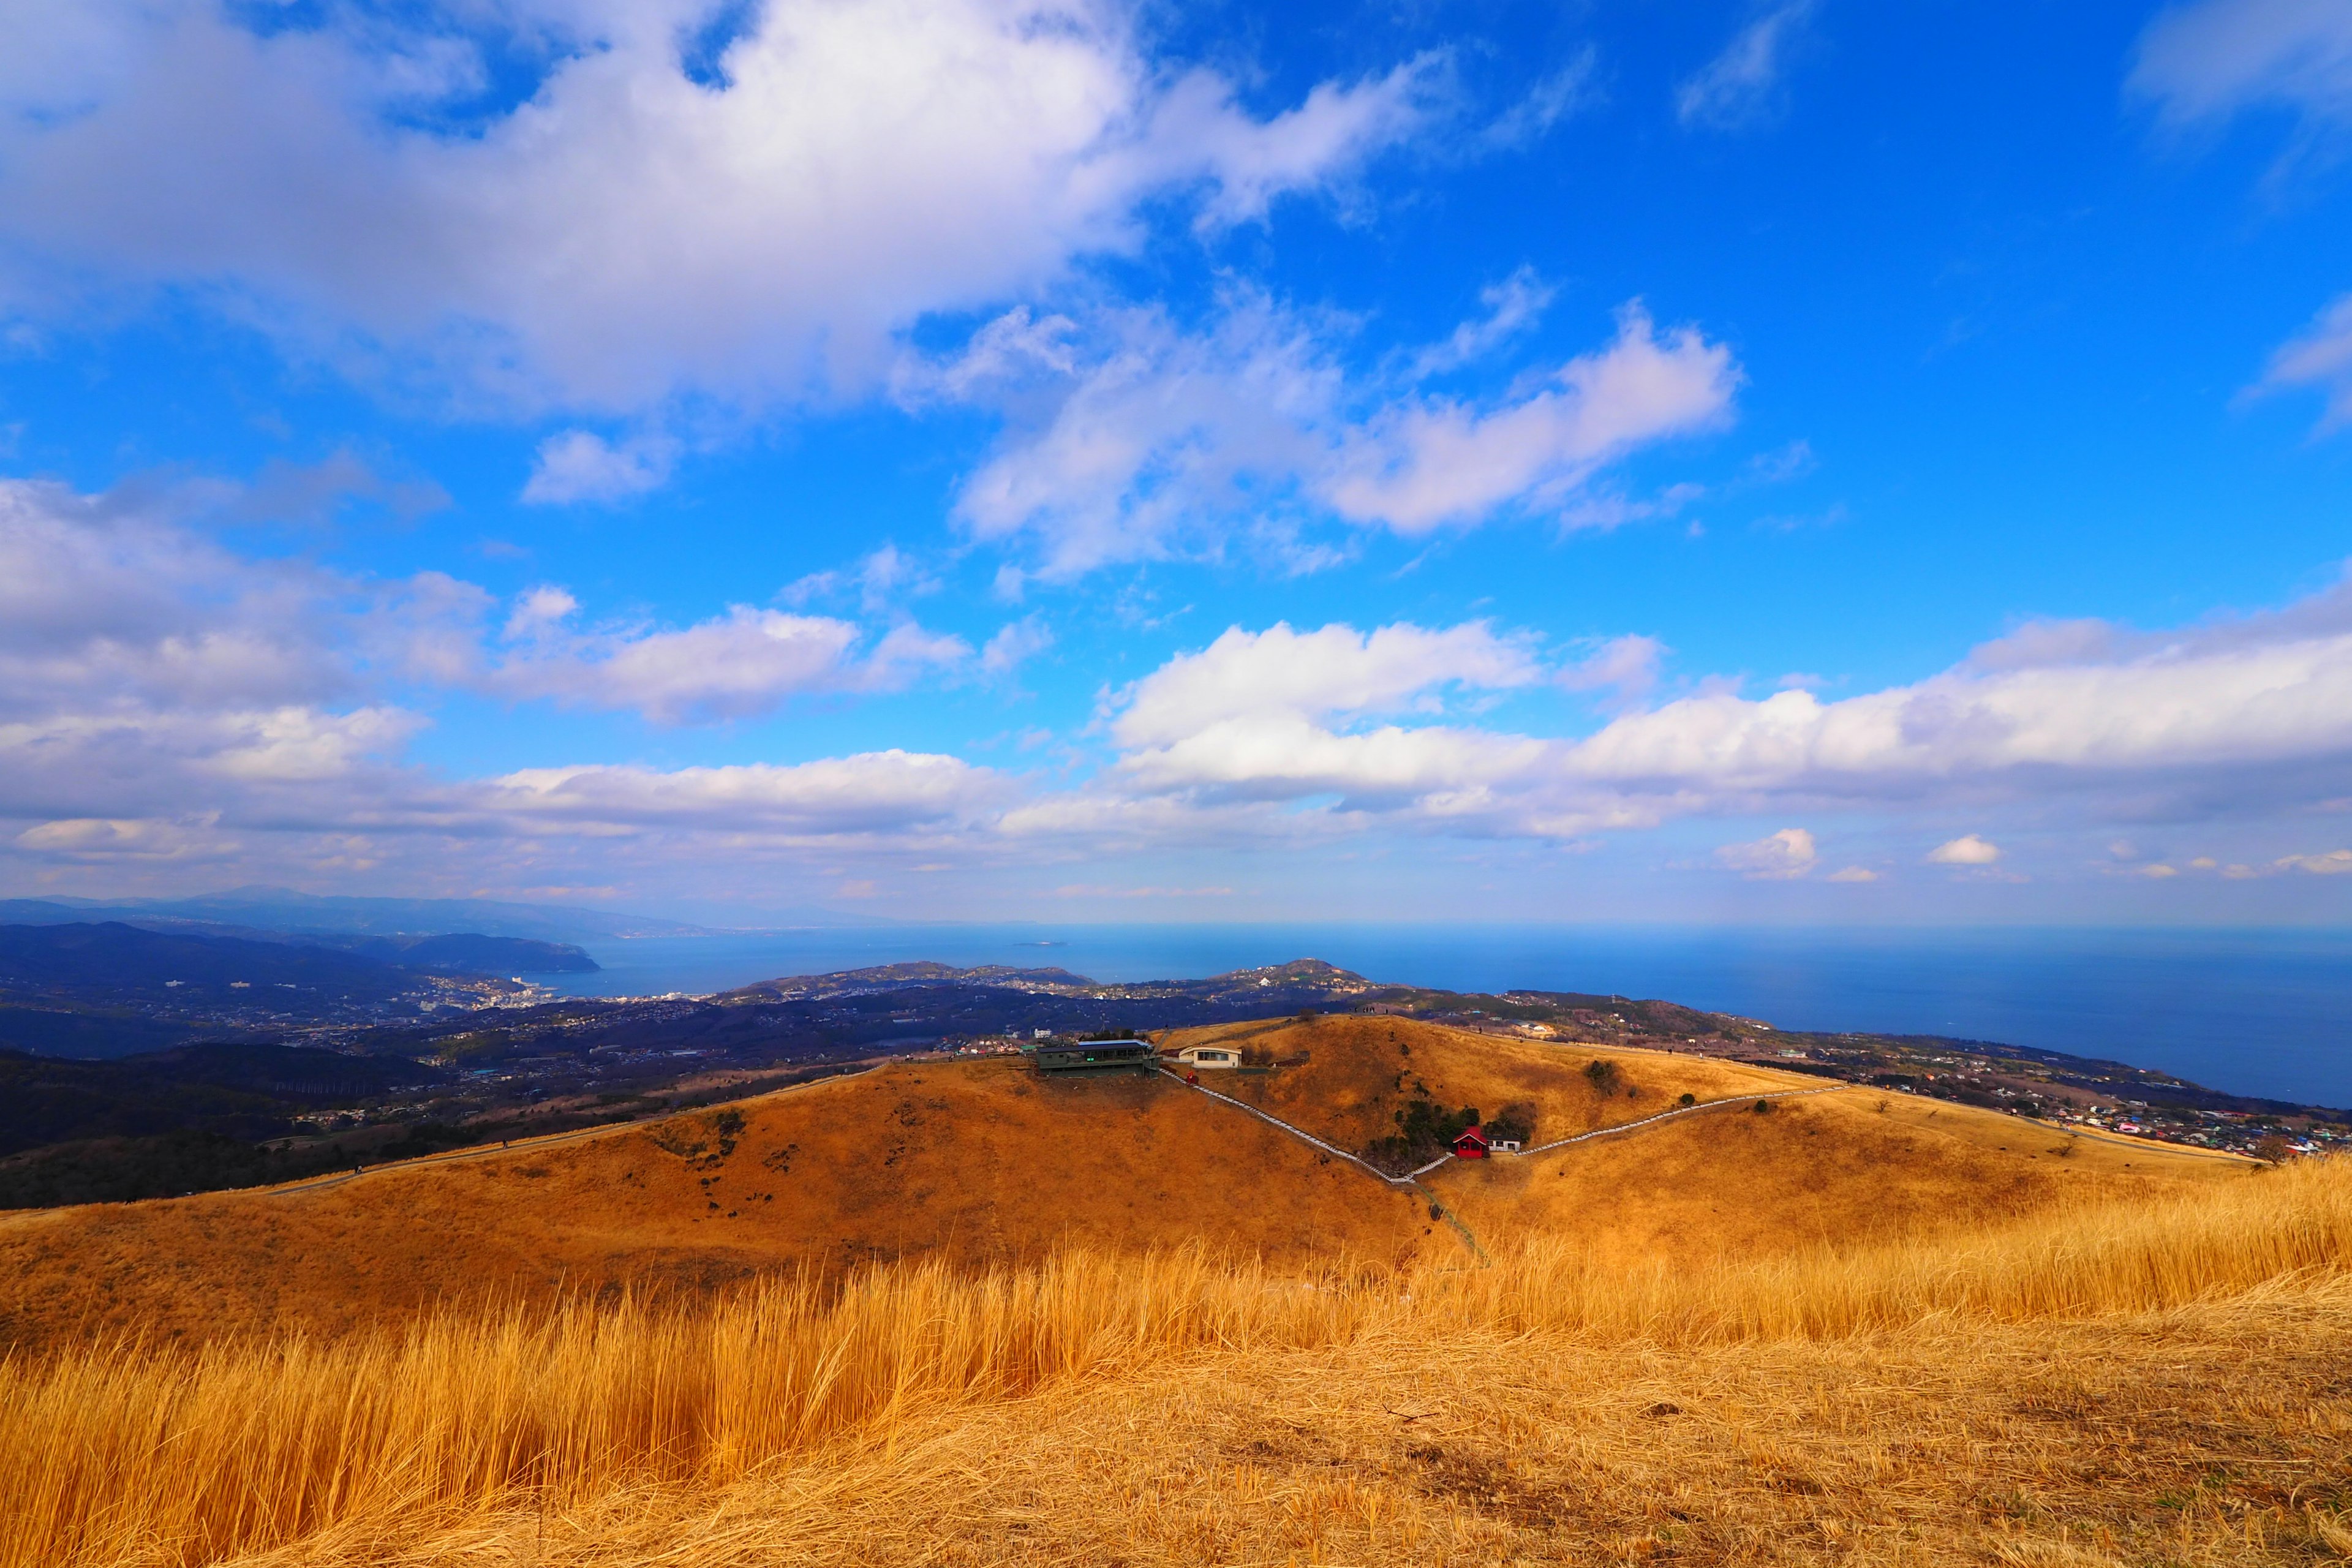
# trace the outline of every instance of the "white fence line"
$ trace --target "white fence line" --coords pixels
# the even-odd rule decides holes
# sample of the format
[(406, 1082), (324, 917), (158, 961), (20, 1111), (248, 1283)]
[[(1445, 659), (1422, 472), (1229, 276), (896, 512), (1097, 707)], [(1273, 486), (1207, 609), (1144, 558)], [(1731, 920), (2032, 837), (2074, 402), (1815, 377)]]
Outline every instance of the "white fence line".
[(1793, 1091), (1780, 1094), (1740, 1095), (1681, 1106), (1634, 1121), (1604, 1128), (1519, 1152), (1517, 1157), (1528, 1157), (1591, 1140), (1623, 1133), (1668, 1120), (1731, 1105), (1766, 1100), (1792, 1099), (1839, 1091), (1853, 1086), (1840, 1082), (1824, 1088)]
[[(1197, 1092), (1234, 1107), (1329, 1154), (1353, 1163), (1383, 1183), (1392, 1186), (1407, 1186), (1456, 1157), (1450, 1152), (1402, 1176), (1391, 1176), (1355, 1154), (1337, 1147), (1243, 1100), (1216, 1092), (1161, 1065), (1158, 1070)], [(1842, 1083), (1822, 1088), (1758, 1096), (1741, 1095), (1678, 1107), (1634, 1121), (1601, 1129), (1522, 1151), (1513, 1157), (1525, 1158), (1599, 1138), (1618, 1135), (1675, 1118), (1759, 1100), (1792, 1099), (1839, 1091), (1853, 1086)]]
[(1415, 1178), (1451, 1158), (1450, 1154), (1405, 1176), (1391, 1176), (1356, 1155), (1328, 1143), (1240, 1100), (1222, 1094), (1193, 1082), (1162, 1066), (1159, 1070), (1184, 1086), (1213, 1099), (1234, 1107), (1330, 1154), (1354, 1164), (1385, 1184), (1394, 1186), (1411, 1185)]

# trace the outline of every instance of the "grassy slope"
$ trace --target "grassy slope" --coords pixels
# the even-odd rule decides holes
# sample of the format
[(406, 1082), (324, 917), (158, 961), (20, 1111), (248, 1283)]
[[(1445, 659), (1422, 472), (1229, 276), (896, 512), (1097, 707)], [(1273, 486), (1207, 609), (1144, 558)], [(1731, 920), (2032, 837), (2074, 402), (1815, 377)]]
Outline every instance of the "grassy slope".
[(478, 1320), (446, 1314), (405, 1334), (127, 1357), (115, 1351), (0, 1366), (0, 1566), (190, 1563), (622, 1564), (860, 1563), (1699, 1562), (2101, 1568), (2144, 1563), (2310, 1567), (2351, 1548), (2352, 1163), (2339, 1161), (1846, 1253), (1629, 1270), (1597, 1268), (1553, 1242), (1504, 1254), (1498, 1268), (1295, 1274), (1192, 1258), (1076, 1256), (980, 1278), (896, 1265), (829, 1294), (772, 1286), (675, 1313), (624, 1307)]
[[(1823, 1241), (1849, 1242), (1964, 1227), (2053, 1205), (2243, 1175), (2246, 1163), (2188, 1151), (2077, 1140), (2008, 1115), (1856, 1089), (1792, 1100), (1775, 1098), (1825, 1087), (1820, 1079), (1667, 1053), (1517, 1040), (1386, 1018), (1333, 1017), (1269, 1028), (1262, 1024), (1185, 1032), (1179, 1044), (1234, 1038), (1276, 1059), (1308, 1059), (1271, 1074), (1202, 1074), (1205, 1082), (1345, 1147), (1360, 1147), (1391, 1127), (1391, 1114), (1423, 1086), (1444, 1106), (1475, 1105), (1491, 1114), (1513, 1100), (1537, 1105), (1538, 1143), (1638, 1121), (1672, 1108), (1685, 1092), (1698, 1100), (1770, 1098), (1772, 1112), (1716, 1110), (1528, 1158), (1447, 1163), (1425, 1180), (1483, 1239), (1505, 1245), (1534, 1236), (1570, 1237), (1615, 1258), (1757, 1255)], [(1595, 1058), (1616, 1064), (1620, 1088), (1604, 1097), (1582, 1068)]]
[[(1126, 1252), (1195, 1240), (1281, 1262), (1345, 1256), (1392, 1264), (1455, 1246), (1412, 1199), (1169, 1080), (1133, 1077), (1050, 1079), (1005, 1059), (901, 1066), (743, 1101), (736, 1148), (722, 1153), (714, 1112), (446, 1164), (393, 1168), (310, 1193), (226, 1193), (0, 1218), (0, 1342), (30, 1348), (112, 1328), (167, 1340), (297, 1325), (333, 1331), (399, 1318), (442, 1299), (524, 1298), (623, 1284), (713, 1285), (776, 1268), (940, 1255), (963, 1264), (1035, 1258), (1063, 1247)], [(1490, 1245), (1559, 1235), (1619, 1258), (1733, 1256), (1972, 1223), (2085, 1197), (2242, 1170), (2237, 1163), (2082, 1142), (2063, 1160), (2059, 1135), (1990, 1112), (1853, 1091), (1783, 1103), (1769, 1116), (1719, 1111), (1528, 1159), (1446, 1165), (1428, 1184)], [(1380, 1017), (1191, 1031), (1181, 1039), (1232, 1038), (1301, 1065), (1270, 1074), (1216, 1074), (1209, 1082), (1347, 1148), (1376, 1137), (1417, 1083), (1447, 1105), (1535, 1101), (1542, 1140), (1652, 1116), (1686, 1091), (1702, 1100), (1821, 1088), (1819, 1081), (1703, 1058), (1518, 1041)], [(1634, 1092), (1600, 1096), (1581, 1068), (1605, 1055)]]
[(43, 1345), (102, 1329), (133, 1329), (163, 1340), (295, 1324), (334, 1330), (404, 1316), (440, 1298), (526, 1297), (627, 1281), (717, 1282), (782, 1266), (942, 1255), (966, 1263), (1032, 1258), (1068, 1246), (1127, 1251), (1197, 1238), (1276, 1260), (1346, 1254), (1401, 1263), (1433, 1238), (1416, 1203), (1254, 1121), (1158, 1078), (1045, 1079), (1009, 1061), (898, 1066), (738, 1103), (746, 1126), (722, 1158), (713, 1112), (459, 1163), (383, 1170), (320, 1191), (215, 1194), (172, 1201), (54, 1211), (0, 1219), (0, 1343)]
[[(1429, 1181), (1484, 1237), (1498, 1266), (1475, 1268), (1411, 1197), (1165, 1079), (1047, 1080), (991, 1062), (902, 1067), (748, 1101), (730, 1152), (713, 1113), (297, 1194), (233, 1194), (0, 1221), (0, 1311), (37, 1353), (0, 1365), (0, 1568), (61, 1563), (729, 1563), (1738, 1561), (1780, 1563), (2315, 1564), (2352, 1556), (2352, 1167), (2276, 1172), (2157, 1148), (2078, 1142), (2009, 1117), (1856, 1090), (1706, 1114), (1529, 1159), (1447, 1165)], [(1448, 1105), (1535, 1100), (1546, 1139), (1647, 1116), (1679, 1096), (1788, 1095), (1820, 1082), (1699, 1058), (1509, 1041), (1381, 1019), (1260, 1027), (1248, 1043), (1305, 1066), (1210, 1080), (1347, 1145), (1384, 1130), (1404, 1069)], [(490, 1318), (419, 1307), (480, 1290), (545, 1300), (562, 1283), (740, 1277), (783, 1263), (900, 1258), (834, 1295), (768, 1284), (654, 1311), (618, 1304)], [(154, 1342), (292, 1324), (357, 1331), (338, 1342), (260, 1338), (201, 1361)], [(148, 1351), (75, 1352), (92, 1325), (147, 1334)], [(1600, 1097), (1580, 1069), (1604, 1054), (1639, 1093)], [(1262, 1263), (1151, 1252), (1202, 1237)]]

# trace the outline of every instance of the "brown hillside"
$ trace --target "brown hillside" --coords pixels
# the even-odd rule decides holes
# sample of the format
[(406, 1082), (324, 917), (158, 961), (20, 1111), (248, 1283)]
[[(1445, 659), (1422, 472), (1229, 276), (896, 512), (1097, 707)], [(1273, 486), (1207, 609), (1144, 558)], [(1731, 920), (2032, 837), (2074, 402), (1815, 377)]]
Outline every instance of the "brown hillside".
[(1604, 1258), (1709, 1260), (1826, 1243), (1839, 1245), (1955, 1231), (2071, 1203), (2246, 1175), (2252, 1163), (2091, 1142), (1999, 1113), (1851, 1089), (1773, 1102), (1769, 1114), (1729, 1109), (1678, 1120), (1626, 1137), (1599, 1140), (1529, 1159), (1448, 1163), (1426, 1180), (1479, 1236), (1504, 1239), (1540, 1233), (1579, 1237)]
[[(388, 1168), (331, 1186), (55, 1211), (0, 1220), (0, 1345), (37, 1346), (115, 1329), (170, 1341), (293, 1325), (341, 1331), (450, 1299), (533, 1297), (625, 1285), (707, 1287), (779, 1268), (936, 1257), (958, 1265), (1032, 1260), (1074, 1247), (1112, 1256), (1197, 1242), (1286, 1264), (1347, 1257), (1379, 1263), (1457, 1259), (1458, 1245), (1421, 1201), (1163, 1077), (1041, 1078), (1023, 1063), (905, 1064), (639, 1127), (438, 1163)], [(1445, 1106), (1535, 1104), (1538, 1142), (1637, 1121), (1693, 1097), (1773, 1096), (1774, 1111), (1716, 1110), (1536, 1156), (1442, 1166), (1425, 1183), (1491, 1248), (1559, 1236), (1612, 1258), (1702, 1259), (1951, 1227), (2095, 1196), (2242, 1172), (2242, 1163), (2066, 1138), (2012, 1118), (1856, 1089), (1790, 1099), (1822, 1081), (1696, 1057), (1507, 1039), (1387, 1017), (1236, 1026), (1178, 1037), (1237, 1039), (1277, 1070), (1203, 1075), (1209, 1084), (1346, 1148), (1363, 1147), (1421, 1086)], [(1583, 1070), (1596, 1058), (1616, 1063), (1616, 1090), (1604, 1095)]]
[[(1639, 1121), (1693, 1100), (1767, 1099), (1773, 1110), (1719, 1110), (1528, 1158), (1448, 1163), (1423, 1180), (1484, 1240), (1507, 1244), (1543, 1234), (1580, 1239), (1606, 1257), (1706, 1258), (1956, 1228), (2077, 1201), (2244, 1174), (2250, 1163), (2185, 1150), (2077, 1139), (2013, 1116), (1852, 1087), (1823, 1095), (1824, 1080), (1699, 1057), (1483, 1035), (1397, 1018), (1345, 1016), (1189, 1031), (1171, 1044), (1234, 1041), (1259, 1059), (1296, 1063), (1269, 1073), (1202, 1074), (1204, 1083), (1352, 1150), (1390, 1130), (1394, 1112), (1419, 1091), (1446, 1107), (1475, 1106), (1490, 1116), (1514, 1100), (1537, 1106), (1536, 1144)], [(1595, 1059), (1614, 1064), (1617, 1084), (1605, 1095), (1583, 1069)]]
[[(1254, 1060), (1293, 1063), (1274, 1072), (1203, 1074), (1204, 1085), (1249, 1102), (1345, 1148), (1357, 1149), (1393, 1130), (1392, 1115), (1420, 1093), (1449, 1109), (1474, 1105), (1491, 1117), (1511, 1101), (1528, 1100), (1538, 1108), (1538, 1143), (1642, 1119), (1669, 1109), (1685, 1091), (1702, 1100), (1822, 1087), (1822, 1081), (1693, 1056), (1527, 1040), (1473, 1033), (1397, 1017), (1333, 1016), (1213, 1027), (1170, 1036), (1168, 1048), (1220, 1041), (1236, 1044)], [(1595, 1058), (1614, 1062), (1621, 1075), (1615, 1093), (1603, 1097), (1582, 1069)]]
[(321, 1189), (205, 1194), (181, 1200), (48, 1211), (0, 1220), (0, 1345), (33, 1346), (114, 1329), (170, 1340), (299, 1324), (335, 1331), (409, 1314), (436, 1300), (649, 1283), (710, 1284), (778, 1268), (937, 1255), (960, 1262), (1022, 1261), (1070, 1247), (1116, 1253), (1202, 1240), (1278, 1262), (1339, 1255), (1405, 1262), (1423, 1245), (1458, 1249), (1409, 1194), (1385, 1191), (1356, 1170), (1160, 1077), (1044, 1079), (1013, 1061), (898, 1066), (562, 1144), (527, 1146), (449, 1163), (392, 1167)]

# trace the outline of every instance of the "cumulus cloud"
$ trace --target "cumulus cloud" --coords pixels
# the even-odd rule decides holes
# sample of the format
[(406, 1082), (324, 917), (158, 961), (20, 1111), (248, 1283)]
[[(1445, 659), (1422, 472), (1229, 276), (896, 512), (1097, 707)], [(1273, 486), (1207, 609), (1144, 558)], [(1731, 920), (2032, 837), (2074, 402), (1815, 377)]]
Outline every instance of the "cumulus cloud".
[[(753, 407), (861, 393), (885, 372), (897, 334), (927, 314), (971, 310), (1055, 282), (1079, 257), (1133, 249), (1149, 200), (1190, 193), (1207, 223), (1247, 223), (1285, 194), (1326, 188), (1423, 124), (1436, 91), (1430, 62), (1313, 88), (1303, 100), (1261, 119), (1215, 73), (1156, 68), (1112, 0), (788, 0), (752, 8), (704, 71), (690, 73), (677, 40), (709, 20), (702, 3), (517, 0), (512, 5), (306, 9), (260, 25), (218, 0), (89, 0), (16, 17), (0, 87), (0, 221), (19, 305), (58, 310), (90, 289), (186, 285), (299, 346), (430, 378), (470, 400), (628, 415), (688, 394)], [(560, 437), (539, 479), (544, 500), (640, 485), (655, 464), (577, 435)], [(493, 59), (537, 75), (515, 102), (490, 92)]]
[(1815, 10), (1815, 0), (1790, 0), (1759, 16), (1740, 30), (1715, 58), (1675, 88), (1675, 101), (1677, 117), (1685, 126), (1731, 131), (1748, 126), (1776, 112), (1790, 45)]
[[(1623, 713), (1581, 739), (1501, 732), (1466, 724), (1432, 698), (1444, 679), (1498, 691), (1538, 678), (1531, 662), (1472, 668), (1457, 656), (1512, 649), (1491, 628), (1389, 628), (1405, 657), (1360, 696), (1344, 696), (1329, 673), (1367, 668), (1381, 634), (1228, 631), (1210, 650), (1180, 657), (1130, 689), (1109, 731), (1125, 750), (1114, 773), (1130, 789), (1300, 802), (1330, 795), (1349, 810), (1388, 812), (1454, 832), (1569, 837), (1695, 815), (1807, 806), (1893, 810), (1967, 802), (2067, 803), (2088, 816), (2197, 818), (2338, 799), (2352, 768), (2352, 587), (2341, 585), (2282, 610), (2165, 635), (2079, 626), (2044, 635), (2029, 626), (1948, 672), (1832, 702), (1801, 689), (1750, 699), (1723, 681), (1663, 705)], [(1974, 835), (1937, 850), (1946, 864), (1990, 864), (1994, 847)], [(1339, 657), (1327, 666), (1310, 638)]]
[(1685, 325), (1661, 332), (1637, 301), (1621, 311), (1614, 341), (1496, 400), (1477, 403), (1423, 392), (1418, 381), (1502, 342), (1540, 308), (1541, 289), (1523, 275), (1488, 300), (1488, 312), (1409, 361), (1403, 381), (1349, 374), (1336, 351), (1347, 323), (1302, 316), (1253, 293), (1231, 296), (1203, 330), (1183, 331), (1159, 310), (1110, 311), (1090, 324), (1013, 310), (977, 334), (968, 353), (933, 373), (920, 391), (993, 404), (1011, 420), (1002, 447), (961, 488), (957, 514), (978, 539), (1035, 542), (1047, 575), (1068, 576), (1108, 563), (1213, 549), (1237, 528), (1286, 526), (1320, 515), (1413, 536), (1517, 510), (1559, 514), (1594, 472), (1641, 447), (1713, 427), (1728, 417), (1740, 374), (1728, 349)]
[(1434, 709), (1429, 694), (1442, 687), (1499, 689), (1528, 685), (1540, 677), (1528, 643), (1499, 636), (1485, 622), (1432, 630), (1404, 622), (1363, 633), (1339, 624), (1303, 633), (1279, 623), (1261, 634), (1231, 627), (1201, 653), (1178, 656), (1129, 689), (1111, 731), (1123, 745), (1150, 745), (1192, 736), (1230, 721), (1280, 714), (1324, 716), (1392, 712), (1417, 704)]
[(2226, 117), (2253, 106), (2271, 105), (2295, 110), (2315, 124), (2352, 121), (2352, 13), (2335, 0), (2196, 0), (2161, 12), (2142, 34), (2129, 80), (2130, 90), (2155, 102), (2164, 118), (2177, 124)]
[(1722, 846), (1715, 852), (1718, 862), (1750, 878), (1763, 879), (1790, 879), (1805, 876), (1812, 870), (1819, 857), (1814, 836), (1807, 829), (1791, 827), (1780, 830), (1758, 840)]
[[(1983, 831), (1945, 843), (1929, 861), (1993, 875), (2005, 809), (2030, 810), (2041, 832), (2074, 814), (2105, 844), (2131, 823), (2237, 820), (2324, 806), (2352, 793), (2352, 584), (2273, 610), (2155, 633), (2097, 622), (2030, 623), (1926, 679), (1831, 700), (1801, 689), (1751, 698), (1725, 679), (1644, 707), (1659, 649), (1639, 637), (1570, 650), (1566, 668), (1534, 637), (1492, 624), (1233, 627), (1105, 696), (1097, 729), (1113, 754), (1076, 784), (1001, 773), (952, 757), (901, 751), (730, 767), (666, 769), (584, 761), (482, 778), (449, 777), (409, 760), (425, 719), (407, 696), (457, 690), (636, 711), (667, 723), (751, 717), (801, 694), (859, 692), (1003, 674), (1049, 640), (1034, 618), (1000, 626), (984, 649), (920, 626), (739, 605), (684, 626), (593, 621), (568, 588), (541, 583), (507, 600), (437, 574), (390, 583), (349, 580), (299, 561), (242, 560), (178, 520), (166, 501), (0, 483), (0, 853), (64, 863), (196, 861), (238, 844), (302, 843), (351, 867), (426, 839), (524, 856), (527, 844), (686, 845), (711, 857), (853, 838), (870, 851), (948, 843), (950, 856), (1043, 855), (1216, 844), (1328, 842), (1371, 831), (1564, 840), (1694, 816), (1844, 812), (1967, 814)], [(1722, 852), (1721, 864), (1758, 876), (1825, 872), (1810, 834), (1791, 828)], [(1543, 724), (1561, 689), (1615, 690), (1633, 705), (1585, 733)], [(2235, 858), (2221, 876), (2333, 874), (2352, 859), (2339, 849), (2277, 858), (2277, 845)], [(1486, 718), (1505, 698), (1534, 733)]]
[(1975, 867), (1992, 865), (2001, 858), (2003, 853), (1997, 846), (1972, 833), (1946, 842), (1932, 849), (1926, 858), (1930, 864)]
[(1402, 623), (1365, 634), (1341, 625), (1300, 634), (1283, 623), (1256, 635), (1233, 627), (1201, 653), (1180, 656), (1129, 689), (1109, 730), (1126, 750), (1117, 771), (1129, 786), (1158, 791), (1190, 789), (1255, 799), (1334, 793), (1359, 805), (1389, 806), (1415, 800), (1433, 812), (1472, 813), (1495, 780), (1535, 764), (1541, 744), (1439, 723), (1408, 728), (1392, 723), (1343, 734), (1332, 723), (1410, 710), (1440, 714), (1445, 688), (1499, 690), (1533, 684), (1541, 675), (1528, 647), (1476, 623), (1436, 631)]

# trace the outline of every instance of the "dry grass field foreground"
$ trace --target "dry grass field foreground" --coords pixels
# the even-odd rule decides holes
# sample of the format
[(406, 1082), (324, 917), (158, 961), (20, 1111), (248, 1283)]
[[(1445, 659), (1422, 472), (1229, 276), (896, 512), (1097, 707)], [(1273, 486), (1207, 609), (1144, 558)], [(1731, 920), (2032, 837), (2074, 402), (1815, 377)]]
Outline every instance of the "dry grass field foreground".
[(1602, 1260), (1559, 1238), (1531, 1238), (1490, 1268), (1417, 1264), (1280, 1268), (1177, 1251), (1140, 1258), (1077, 1253), (972, 1273), (934, 1261), (877, 1266), (835, 1283), (763, 1281), (716, 1299), (439, 1314), (336, 1340), (286, 1336), (193, 1348), (88, 1347), (0, 1365), (0, 1565), (268, 1563), (280, 1564), (992, 1563), (1987, 1563), (2037, 1568), (2341, 1562), (2352, 1540), (2352, 1164), (2313, 1163), (2150, 1194), (2084, 1198), (1967, 1233), (1707, 1263)]

